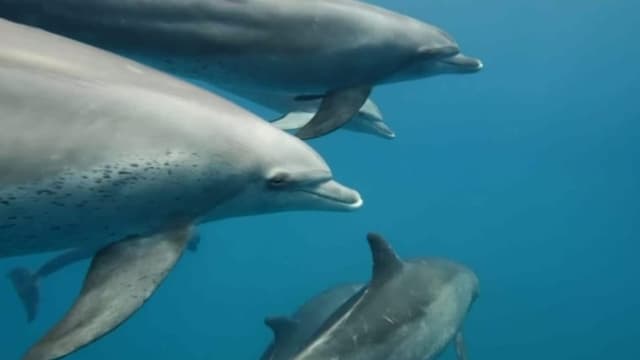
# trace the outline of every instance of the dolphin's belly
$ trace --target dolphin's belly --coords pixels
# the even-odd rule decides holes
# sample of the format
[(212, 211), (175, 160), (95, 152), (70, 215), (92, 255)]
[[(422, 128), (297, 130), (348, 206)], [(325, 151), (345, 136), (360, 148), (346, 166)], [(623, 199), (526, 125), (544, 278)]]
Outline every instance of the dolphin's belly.
[(206, 168), (200, 168), (197, 159), (169, 157), (165, 159), (160, 158), (110, 162), (80, 171), (68, 170), (33, 183), (19, 183), (0, 188), (0, 258), (4, 257), (81, 247), (98, 246), (133, 235), (142, 235), (153, 232), (182, 218), (197, 218), (216, 201), (221, 201), (220, 192), (211, 191), (217, 184), (205, 181), (213, 176)]

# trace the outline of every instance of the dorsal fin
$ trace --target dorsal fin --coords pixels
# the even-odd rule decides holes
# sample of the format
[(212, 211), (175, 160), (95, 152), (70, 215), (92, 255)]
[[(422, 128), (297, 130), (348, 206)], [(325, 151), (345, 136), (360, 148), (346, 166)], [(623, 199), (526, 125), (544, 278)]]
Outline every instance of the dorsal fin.
[(295, 320), (285, 316), (272, 316), (264, 319), (265, 325), (269, 327), (272, 331), (274, 335), (275, 342), (279, 342), (283, 339), (289, 336), (295, 331), (299, 323)]
[(368, 233), (367, 238), (373, 258), (373, 271), (371, 285), (379, 284), (385, 281), (402, 269), (403, 263), (394, 250), (389, 244), (381, 235), (374, 233)]

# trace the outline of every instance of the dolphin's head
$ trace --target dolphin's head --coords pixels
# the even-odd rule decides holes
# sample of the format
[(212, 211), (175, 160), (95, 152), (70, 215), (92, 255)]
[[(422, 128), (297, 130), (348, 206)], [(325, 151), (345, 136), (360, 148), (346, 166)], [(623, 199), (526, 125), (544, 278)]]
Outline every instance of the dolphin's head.
[(472, 270), (465, 266), (456, 263), (457, 270), (457, 274), (455, 277), (455, 285), (458, 298), (466, 309), (468, 311), (470, 310), (480, 294), (479, 280), (476, 274)]
[(445, 74), (469, 74), (478, 72), (482, 70), (484, 65), (481, 60), (461, 54), (456, 55), (435, 60), (416, 61), (407, 66), (385, 81), (390, 82), (402, 81), (435, 76)]
[(287, 211), (316, 210), (323, 211), (353, 211), (361, 207), (363, 200), (358, 192), (341, 184), (334, 179), (331, 169), (320, 155), (303, 141), (273, 126), (264, 120), (251, 127), (251, 134), (241, 150), (245, 153), (239, 155), (245, 163), (244, 167), (250, 169), (250, 178), (244, 179), (238, 192), (206, 218), (211, 219), (219, 217), (240, 216)]
[(392, 139), (396, 136), (394, 131), (383, 121), (383, 117), (378, 107), (371, 99), (367, 99), (365, 103), (357, 114), (344, 127), (350, 130), (370, 134), (387, 139)]
[(482, 61), (461, 54), (459, 45), (453, 37), (445, 31), (433, 25), (413, 19), (405, 21), (409, 24), (405, 28), (404, 45), (409, 51), (407, 61), (382, 82), (397, 82), (418, 79), (446, 73), (473, 73), (481, 70), (483, 66)]

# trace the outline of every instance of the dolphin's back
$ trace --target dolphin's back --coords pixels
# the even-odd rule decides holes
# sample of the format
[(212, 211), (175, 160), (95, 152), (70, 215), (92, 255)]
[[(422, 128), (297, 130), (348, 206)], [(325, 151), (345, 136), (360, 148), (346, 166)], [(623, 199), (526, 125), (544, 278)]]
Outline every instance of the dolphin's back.
[[(154, 70), (101, 50), (39, 30), (0, 19), (0, 154), (0, 235), (0, 257), (87, 246), (95, 246), (153, 229), (177, 214), (192, 218), (230, 196), (243, 182), (234, 180), (231, 187), (223, 176), (233, 176), (244, 171), (244, 164), (239, 162), (229, 165), (229, 159), (246, 151), (253, 133), (264, 130), (264, 136), (276, 136), (280, 133), (246, 111), (212, 94)], [(205, 192), (205, 186), (222, 188), (226, 191)]]

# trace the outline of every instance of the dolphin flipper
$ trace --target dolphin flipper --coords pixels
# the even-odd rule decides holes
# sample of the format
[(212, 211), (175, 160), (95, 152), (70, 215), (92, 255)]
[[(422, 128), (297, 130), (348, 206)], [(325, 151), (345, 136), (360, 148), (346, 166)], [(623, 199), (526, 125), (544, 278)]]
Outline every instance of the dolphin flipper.
[(462, 330), (460, 330), (456, 333), (455, 338), (455, 348), (456, 352), (457, 360), (468, 360), (467, 353)]
[(132, 237), (112, 244), (99, 251), (93, 259), (81, 291), (73, 306), (60, 322), (53, 327), (47, 334), (26, 353), (22, 360), (51, 360), (63, 357), (82, 347), (95, 341), (120, 325), (142, 306), (158, 287), (179, 259), (192, 235), (192, 228), (189, 226), (148, 237)]
[(27, 320), (30, 324), (34, 320), (37, 314), (37, 309), (39, 301), (38, 277), (28, 269), (24, 268), (16, 268), (9, 273), (8, 276), (25, 309), (27, 316)]
[(368, 86), (331, 91), (329, 91), (323, 99), (318, 111), (310, 121), (295, 134), (299, 139), (309, 139), (325, 135), (339, 128), (349, 121), (359, 110), (363, 105), (371, 93), (372, 88)]

